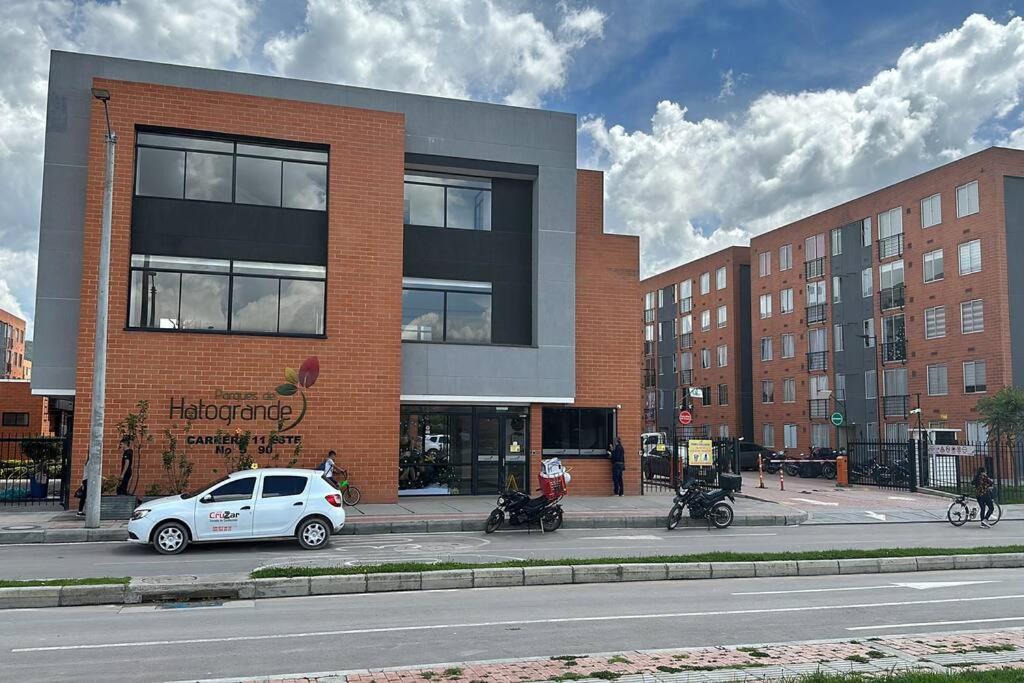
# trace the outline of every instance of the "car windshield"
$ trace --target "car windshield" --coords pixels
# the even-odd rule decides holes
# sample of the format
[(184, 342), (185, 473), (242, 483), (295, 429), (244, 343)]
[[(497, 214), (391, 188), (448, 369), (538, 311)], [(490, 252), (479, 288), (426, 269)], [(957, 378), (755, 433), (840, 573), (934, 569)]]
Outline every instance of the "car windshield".
[(186, 499), (194, 497), (202, 492), (226, 481), (231, 477), (225, 476), (216, 480), (194, 490), (190, 492), (182, 493), (180, 498)]

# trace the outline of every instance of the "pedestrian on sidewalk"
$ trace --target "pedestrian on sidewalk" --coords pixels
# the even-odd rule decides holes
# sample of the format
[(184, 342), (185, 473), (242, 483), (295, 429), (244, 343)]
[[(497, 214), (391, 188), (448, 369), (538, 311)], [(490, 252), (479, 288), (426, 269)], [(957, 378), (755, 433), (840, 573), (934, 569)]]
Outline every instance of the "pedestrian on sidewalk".
[(87, 491), (87, 480), (85, 472), (88, 470), (88, 458), (87, 456), (83, 472), (83, 478), (80, 485), (74, 494), (78, 501), (78, 505), (77, 516), (84, 516), (84, 506), (86, 501)]
[(616, 436), (614, 445), (609, 445), (610, 458), (612, 470), (613, 495), (620, 496), (624, 496), (623, 473), (625, 469), (625, 457), (624, 450), (620, 438)]
[(335, 488), (339, 488), (339, 485), (334, 476), (336, 451), (330, 450), (327, 455), (326, 459), (321, 464), (318, 469), (322, 471), (324, 478), (332, 484)]
[(994, 511), (994, 502), (992, 494), (994, 483), (988, 476), (985, 466), (981, 465), (977, 470), (972, 482), (980, 509), (981, 527), (986, 529), (991, 527), (988, 520)]

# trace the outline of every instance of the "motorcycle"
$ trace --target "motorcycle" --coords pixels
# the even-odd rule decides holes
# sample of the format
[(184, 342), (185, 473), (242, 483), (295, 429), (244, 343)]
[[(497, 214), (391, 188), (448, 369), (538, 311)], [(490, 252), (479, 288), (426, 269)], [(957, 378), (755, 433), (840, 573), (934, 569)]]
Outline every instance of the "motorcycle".
[(667, 529), (672, 530), (676, 528), (681, 520), (684, 509), (688, 509), (692, 519), (705, 519), (708, 523), (708, 529), (712, 525), (721, 530), (731, 525), (734, 517), (734, 511), (730, 504), (725, 501), (726, 497), (735, 504), (735, 498), (731, 490), (721, 489), (707, 489), (697, 481), (690, 479), (678, 488), (670, 511), (667, 520)]
[(485, 533), (490, 534), (498, 530), (507, 522), (512, 527), (531, 527), (538, 524), (543, 532), (554, 532), (562, 525), (563, 513), (559, 498), (552, 500), (543, 495), (533, 498), (519, 491), (506, 491), (499, 495), (497, 506), (488, 516), (485, 526)]

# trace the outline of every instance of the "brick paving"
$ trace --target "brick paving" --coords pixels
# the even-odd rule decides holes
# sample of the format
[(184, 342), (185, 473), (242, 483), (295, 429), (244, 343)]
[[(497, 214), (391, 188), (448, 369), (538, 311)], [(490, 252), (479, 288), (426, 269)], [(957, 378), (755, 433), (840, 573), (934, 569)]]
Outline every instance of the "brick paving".
[(1024, 628), (960, 633), (875, 638), (860, 640), (777, 644), (746, 647), (707, 647), (595, 654), (568, 654), (564, 656), (353, 671), (283, 678), (254, 679), (253, 683), (521, 683), (544, 681), (585, 681), (616, 680), (620, 683), (725, 683), (731, 681), (791, 681), (796, 677), (816, 672), (878, 674), (907, 670), (927, 670), (945, 672), (1007, 668), (1024, 669)]

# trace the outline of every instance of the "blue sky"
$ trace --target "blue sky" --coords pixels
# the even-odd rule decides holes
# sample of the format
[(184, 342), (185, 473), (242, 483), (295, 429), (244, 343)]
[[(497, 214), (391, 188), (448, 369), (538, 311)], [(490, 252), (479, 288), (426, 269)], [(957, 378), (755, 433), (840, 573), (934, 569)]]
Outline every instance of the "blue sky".
[(610, 230), (640, 234), (645, 275), (748, 239), (759, 233), (992, 144), (1024, 146), (1024, 20), (1024, 0), (844, 2), (781, 0), (387, 0), (8, 0), (0, 5), (0, 62), (9, 66), (0, 76), (0, 278), (0, 305), (31, 320), (33, 313), (46, 76), (49, 49), (65, 49), (557, 109), (579, 113), (580, 165), (606, 170), (606, 222)]

